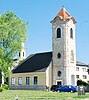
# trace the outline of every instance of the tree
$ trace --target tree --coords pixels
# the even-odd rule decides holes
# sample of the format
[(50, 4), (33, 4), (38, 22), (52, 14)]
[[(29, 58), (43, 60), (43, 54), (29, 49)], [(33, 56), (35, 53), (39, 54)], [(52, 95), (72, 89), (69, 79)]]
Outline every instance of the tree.
[(11, 70), (9, 70), (11, 66), (12, 68), (13, 63), (13, 59), (18, 53), (19, 52), (20, 52), (22, 47), (22, 43), (26, 40), (27, 36), (27, 23), (23, 22), (20, 18), (17, 17), (15, 13), (8, 11), (4, 14), (0, 15), (0, 72), (3, 72), (4, 77), (7, 77), (9, 75), (10, 71)]

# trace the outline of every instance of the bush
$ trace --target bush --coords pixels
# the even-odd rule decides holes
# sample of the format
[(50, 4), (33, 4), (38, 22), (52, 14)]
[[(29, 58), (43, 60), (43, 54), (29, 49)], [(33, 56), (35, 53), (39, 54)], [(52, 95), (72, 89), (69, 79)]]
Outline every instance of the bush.
[(2, 90), (4, 89), (0, 87), (0, 92), (4, 91)]
[(86, 86), (87, 84), (87, 83), (81, 80), (78, 80), (77, 82), (77, 86), (81, 85)]
[(8, 90), (9, 89), (7, 84), (2, 84), (2, 88)]

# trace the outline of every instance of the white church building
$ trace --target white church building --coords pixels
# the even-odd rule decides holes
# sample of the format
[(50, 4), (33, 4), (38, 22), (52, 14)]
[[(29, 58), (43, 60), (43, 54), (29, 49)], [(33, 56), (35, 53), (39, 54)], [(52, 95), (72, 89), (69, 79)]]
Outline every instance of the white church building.
[[(12, 71), (11, 77), (9, 79), (9, 85), (10, 89), (31, 89), (42, 90), (49, 86), (49, 88), (53, 85), (75, 85), (77, 84), (77, 80), (82, 80), (89, 83), (89, 75), (87, 71), (88, 69), (88, 64), (83, 63), (78, 61), (76, 61), (76, 37), (75, 26), (76, 22), (74, 18), (66, 11), (64, 7), (63, 7), (53, 20), (51, 21), (52, 27), (52, 50), (51, 52), (47, 52), (32, 54), (25, 59), (22, 63), (16, 66)], [(24, 58), (24, 53), (18, 55)], [(23, 50), (22, 52), (24, 52)]]

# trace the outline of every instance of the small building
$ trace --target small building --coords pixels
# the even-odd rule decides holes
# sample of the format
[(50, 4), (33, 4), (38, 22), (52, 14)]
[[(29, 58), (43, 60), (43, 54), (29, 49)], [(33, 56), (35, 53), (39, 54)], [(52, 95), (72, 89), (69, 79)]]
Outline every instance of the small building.
[[(10, 89), (24, 89), (41, 90), (46, 90), (44, 89), (49, 88), (53, 85), (76, 85), (78, 79), (85, 79), (86, 77), (86, 82), (89, 82), (89, 76), (87, 72), (88, 67), (88, 65), (78, 61), (76, 63), (76, 46), (75, 26), (76, 22), (74, 18), (66, 11), (64, 7), (63, 7), (54, 19), (51, 21), (52, 25), (52, 52), (46, 52), (33, 54), (26, 58), (25, 61), (18, 65), (12, 72), (11, 76), (9, 80), (9, 85)], [(79, 69), (85, 70), (86, 67), (86, 73), (79, 70), (79, 73), (78, 70)], [(87, 76), (87, 77), (85, 76), (86, 74)]]
[(82, 80), (87, 83), (89, 83), (89, 72), (88, 74), (89, 65), (81, 62), (77, 61), (76, 66), (76, 79), (78, 80)]

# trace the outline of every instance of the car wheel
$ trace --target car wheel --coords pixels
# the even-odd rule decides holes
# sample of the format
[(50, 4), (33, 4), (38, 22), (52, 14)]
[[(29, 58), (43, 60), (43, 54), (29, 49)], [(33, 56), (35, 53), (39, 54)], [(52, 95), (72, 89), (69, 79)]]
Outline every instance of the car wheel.
[(54, 89), (51, 91), (54, 92)]

